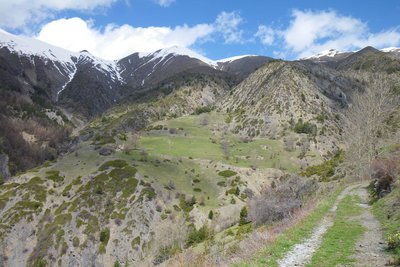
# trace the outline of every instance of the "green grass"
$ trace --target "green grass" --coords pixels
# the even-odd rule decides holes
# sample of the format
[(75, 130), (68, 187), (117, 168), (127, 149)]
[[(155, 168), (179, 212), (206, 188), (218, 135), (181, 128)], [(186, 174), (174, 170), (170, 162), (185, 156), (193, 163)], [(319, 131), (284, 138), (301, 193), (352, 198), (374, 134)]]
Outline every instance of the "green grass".
[(355, 197), (350, 196), (346, 196), (338, 206), (333, 226), (327, 231), (323, 238), (323, 241), (320, 247), (313, 256), (311, 262), (308, 266), (324, 266), (328, 267), (333, 266), (348, 266), (355, 260), (350, 258), (353, 254), (355, 249), (355, 243), (365, 230), (365, 228), (357, 221), (352, 220), (352, 217), (359, 215), (361, 211), (357, 203), (358, 202)]
[[(189, 116), (163, 121), (163, 127), (180, 129), (177, 134), (171, 134), (166, 130), (155, 130), (149, 131), (142, 135), (138, 146), (145, 149), (150, 155), (159, 156), (183, 157), (196, 159), (211, 160), (217, 161), (241, 167), (278, 168), (294, 172), (299, 170), (299, 166), (297, 157), (299, 152), (291, 152), (285, 151), (283, 142), (280, 140), (272, 140), (264, 138), (259, 138), (249, 142), (243, 142), (238, 137), (231, 134), (223, 135), (221, 131), (215, 130), (216, 126), (223, 123), (223, 117), (212, 112), (210, 115), (210, 123), (207, 127), (199, 124), (200, 116)], [(221, 146), (221, 140), (227, 140), (229, 144), (229, 153), (228, 159)], [(162, 122), (156, 122), (155, 127)]]
[(333, 205), (337, 197), (341, 191), (341, 188), (319, 203), (315, 209), (306, 218), (282, 233), (278, 235), (273, 243), (269, 244), (258, 252), (254, 259), (249, 261), (240, 263), (234, 266), (248, 267), (259, 266), (278, 266), (278, 261), (285, 256), (287, 252), (291, 250), (294, 246), (310, 236), (313, 230), (319, 222)]
[[(400, 209), (397, 207), (400, 202), (400, 187), (397, 183), (397, 185), (390, 194), (380, 199), (373, 204), (373, 212), (380, 222), (381, 222), (383, 230), (387, 239), (391, 237), (400, 232)], [(390, 250), (396, 259), (399, 264), (400, 262), (400, 244)]]

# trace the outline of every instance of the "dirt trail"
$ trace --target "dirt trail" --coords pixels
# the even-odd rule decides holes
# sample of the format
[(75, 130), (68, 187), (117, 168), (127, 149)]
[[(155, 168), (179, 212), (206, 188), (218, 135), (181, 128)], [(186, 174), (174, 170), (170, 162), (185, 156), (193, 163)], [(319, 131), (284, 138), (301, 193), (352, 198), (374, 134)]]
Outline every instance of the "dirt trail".
[(355, 189), (352, 193), (358, 195), (361, 199), (361, 203), (360, 205), (363, 210), (362, 214), (358, 218), (361, 223), (365, 228), (366, 230), (362, 237), (357, 241), (356, 245), (356, 249), (355, 253), (354, 258), (356, 262), (355, 266), (368, 266), (383, 267), (391, 258), (384, 252), (385, 246), (385, 242), (379, 221), (375, 218), (371, 211), (371, 207), (368, 202), (369, 202), (367, 190), (364, 188), (360, 187)]
[(349, 187), (342, 191), (336, 200), (333, 206), (314, 230), (310, 237), (302, 243), (298, 244), (281, 260), (277, 263), (282, 267), (305, 266), (310, 262), (313, 255), (318, 249), (322, 243), (323, 237), (326, 232), (333, 224), (333, 220), (339, 203), (345, 196), (351, 194), (358, 195), (362, 200), (361, 208), (363, 209), (363, 213), (357, 218), (366, 229), (365, 233), (357, 243), (356, 252), (354, 256), (355, 260), (357, 261), (356, 266), (384, 266), (388, 259), (388, 256), (383, 252), (384, 242), (380, 228), (380, 224), (373, 215), (368, 204), (368, 194), (365, 185), (358, 184)]

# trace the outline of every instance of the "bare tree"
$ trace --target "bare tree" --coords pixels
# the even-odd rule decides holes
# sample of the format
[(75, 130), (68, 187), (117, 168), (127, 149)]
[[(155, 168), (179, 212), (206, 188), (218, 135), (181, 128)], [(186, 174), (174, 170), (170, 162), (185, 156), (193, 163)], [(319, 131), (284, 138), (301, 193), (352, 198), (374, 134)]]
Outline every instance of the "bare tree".
[(129, 143), (132, 144), (133, 148), (133, 149), (137, 149), (138, 144), (140, 137), (140, 132), (138, 131), (132, 131), (132, 132), (129, 138)]
[(393, 137), (393, 133), (388, 126), (388, 120), (399, 107), (399, 97), (394, 93), (393, 86), (394, 82), (392, 77), (384, 74), (371, 74), (359, 73), (354, 75), (366, 85), (363, 91), (354, 94), (352, 98), (352, 102), (345, 117), (344, 132), (344, 140), (346, 141), (348, 148), (343, 166), (342, 166), (346, 173), (350, 174), (359, 179), (365, 176), (373, 160), (377, 158), (382, 151), (382, 149)]
[(203, 126), (207, 126), (209, 123), (209, 115), (205, 113), (203, 113), (200, 117), (200, 125)]
[(221, 147), (224, 155), (227, 160), (229, 159), (230, 155), (230, 150), (229, 141), (227, 139), (223, 139), (221, 142)]
[(185, 242), (187, 235), (188, 230), (184, 218), (177, 218), (172, 221), (165, 220), (160, 222), (161, 223), (157, 226), (157, 230), (155, 236), (155, 240), (156, 242), (154, 247), (155, 263), (160, 263), (166, 260), (171, 256), (170, 251), (173, 251), (173, 247), (177, 247), (181, 250), (185, 249), (184, 248)]

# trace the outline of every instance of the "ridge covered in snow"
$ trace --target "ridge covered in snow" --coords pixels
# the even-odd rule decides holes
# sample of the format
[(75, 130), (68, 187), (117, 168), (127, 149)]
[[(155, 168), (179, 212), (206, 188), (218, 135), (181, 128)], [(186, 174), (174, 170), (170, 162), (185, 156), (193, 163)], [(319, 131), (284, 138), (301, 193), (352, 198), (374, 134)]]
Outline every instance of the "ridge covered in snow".
[(340, 51), (333, 49), (328, 49), (330, 50), (326, 50), (314, 55), (307, 57), (302, 58), (303, 60), (312, 59), (318, 59), (324, 57), (334, 57), (340, 54), (347, 53), (345, 52)]
[(389, 47), (381, 49), (382, 52), (400, 52), (400, 48), (398, 47)]
[[(175, 55), (186, 56), (197, 59), (211, 66), (217, 66), (216, 62), (189, 49), (184, 47), (174, 46), (171, 47), (162, 49), (147, 54), (146, 57), (152, 57), (152, 61), (161, 58), (162, 61), (165, 57), (166, 57), (171, 54)], [(143, 57), (144, 53), (139, 54)]]
[(36, 39), (28, 37), (14, 35), (0, 29), (0, 47), (6, 47), (12, 52), (20, 54), (29, 56), (34, 55), (52, 60), (73, 64), (71, 56), (79, 57), (79, 53), (74, 53), (59, 47), (54, 46)]
[[(65, 89), (66, 85), (71, 81), (76, 71), (76, 64), (81, 64), (89, 61), (95, 68), (104, 73), (109, 73), (114, 81), (123, 81), (118, 70), (116, 61), (110, 61), (101, 59), (94, 56), (85, 50), (80, 52), (74, 52), (58, 47), (49, 44), (41, 41), (34, 38), (16, 35), (12, 34), (0, 29), (0, 47), (6, 47), (11, 52), (30, 57), (35, 56), (45, 59), (45, 62), (49, 61), (59, 62), (63, 68), (63, 71), (59, 70), (62, 74), (67, 73), (69, 81), (60, 90), (58, 94)], [(58, 68), (57, 64), (53, 65)]]
[(241, 55), (239, 56), (235, 56), (227, 58), (222, 59), (215, 61), (218, 63), (227, 63), (231, 62), (247, 57), (257, 57), (257, 55)]

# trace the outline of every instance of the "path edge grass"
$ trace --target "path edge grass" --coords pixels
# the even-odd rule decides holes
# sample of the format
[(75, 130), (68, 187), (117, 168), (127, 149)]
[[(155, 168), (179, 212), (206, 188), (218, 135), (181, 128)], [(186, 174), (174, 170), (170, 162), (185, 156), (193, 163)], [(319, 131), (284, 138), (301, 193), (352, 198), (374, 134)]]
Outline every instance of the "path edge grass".
[(362, 211), (358, 205), (361, 202), (357, 196), (348, 195), (342, 199), (338, 206), (332, 227), (330, 227), (323, 237), (322, 244), (314, 254), (310, 263), (306, 265), (307, 267), (318, 266), (349, 266), (356, 261), (352, 256), (356, 248), (355, 244), (357, 241), (366, 230), (360, 223), (359, 221), (352, 219), (354, 218), (362, 213)]
[(277, 236), (273, 243), (267, 245), (259, 251), (253, 260), (247, 261), (233, 265), (237, 267), (266, 266), (278, 266), (278, 261), (281, 259), (297, 244), (308, 238), (312, 233), (314, 229), (328, 212), (335, 202), (340, 193), (344, 190), (345, 186), (341, 186), (327, 197), (319, 201), (316, 207), (303, 219), (291, 226), (286, 230)]

